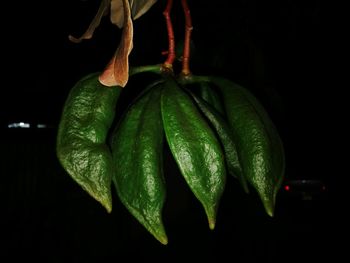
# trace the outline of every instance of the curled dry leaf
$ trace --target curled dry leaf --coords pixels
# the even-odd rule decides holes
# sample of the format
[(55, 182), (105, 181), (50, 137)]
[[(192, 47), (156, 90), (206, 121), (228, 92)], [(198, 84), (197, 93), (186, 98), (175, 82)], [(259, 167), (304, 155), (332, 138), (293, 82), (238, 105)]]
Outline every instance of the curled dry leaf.
[[(157, 0), (129, 0), (130, 8), (131, 6), (131, 11), (132, 19), (135, 20), (140, 17), (144, 14), (154, 5)], [(123, 1), (121, 0), (112, 0), (111, 3), (111, 12), (110, 14), (111, 22), (116, 25), (120, 28), (122, 28), (124, 24), (124, 20)]]
[(113, 57), (105, 69), (100, 76), (99, 80), (103, 85), (110, 86), (119, 86), (124, 87), (128, 81), (129, 67), (128, 57), (132, 49), (133, 33), (133, 29), (132, 18), (137, 19), (149, 10), (149, 8), (158, 0), (102, 0), (101, 4), (96, 15), (85, 32), (80, 38), (76, 38), (70, 35), (69, 38), (72, 42), (78, 43), (85, 39), (89, 39), (92, 38), (94, 31), (99, 25), (103, 16), (107, 15), (109, 6), (111, 6), (111, 19), (112, 23), (123, 29), (121, 41)]
[(69, 38), (72, 42), (77, 43), (78, 43), (85, 39), (91, 39), (95, 30), (99, 25), (103, 16), (105, 16), (108, 12), (108, 8), (110, 4), (111, 0), (102, 0), (102, 1), (97, 13), (94, 18), (90, 24), (88, 28), (82, 36), (78, 38), (72, 37), (74, 36), (69, 35)]
[(124, 26), (121, 41), (113, 57), (110, 62), (100, 76), (99, 80), (103, 85), (108, 86), (115, 86), (115, 85), (123, 87), (125, 86), (128, 80), (129, 74), (129, 66), (128, 57), (132, 49), (133, 45), (133, 25), (132, 23), (130, 7), (127, 0), (122, 0), (124, 4)]
[[(103, 17), (108, 14), (109, 8), (110, 6), (110, 16), (111, 22), (121, 28), (124, 26), (124, 11), (123, 4), (124, 0), (102, 0), (96, 15), (91, 22), (88, 28), (79, 38), (69, 35), (69, 39), (74, 43), (78, 43), (85, 39), (91, 39), (95, 30), (99, 25)], [(131, 15), (134, 20), (138, 18), (148, 11), (153, 5), (158, 0), (128, 0), (129, 5), (131, 8)]]

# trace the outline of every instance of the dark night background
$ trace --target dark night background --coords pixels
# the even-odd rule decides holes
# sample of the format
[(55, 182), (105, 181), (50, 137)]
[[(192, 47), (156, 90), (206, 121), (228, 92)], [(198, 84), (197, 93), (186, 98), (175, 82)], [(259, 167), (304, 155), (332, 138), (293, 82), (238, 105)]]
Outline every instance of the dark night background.
[[(55, 3), (48, 1), (20, 1), (7, 8), (11, 18), (3, 22), (2, 58), (6, 68), (1, 93), (1, 167), (1, 235), (0, 262), (13, 262), (18, 258), (47, 262), (115, 262), (129, 260), (173, 261), (178, 262), (188, 259), (235, 262), (315, 262), (339, 254), (330, 248), (336, 241), (333, 235), (338, 231), (332, 216), (340, 212), (331, 204), (330, 197), (335, 190), (335, 180), (329, 168), (326, 142), (320, 143), (319, 135), (324, 129), (325, 112), (322, 101), (327, 95), (323, 88), (323, 51), (320, 1), (273, 1), (269, 0), (201, 1), (189, 0), (194, 27), (193, 38), (194, 47), (192, 69), (195, 74), (218, 74), (228, 77), (252, 91), (266, 108), (277, 127), (284, 143), (287, 161), (286, 180), (307, 179), (320, 180), (326, 187), (326, 191), (310, 194), (312, 199), (281, 189), (277, 201), (275, 218), (268, 218), (255, 194), (245, 195), (232, 177), (228, 179), (226, 188), (219, 210), (216, 229), (210, 232), (203, 211), (186, 186), (170, 156), (166, 156), (165, 173), (168, 195), (163, 217), (169, 240), (167, 247), (159, 244), (123, 207), (114, 193), (113, 214), (107, 214), (102, 207), (79, 188), (60, 166), (55, 155), (55, 136), (62, 108), (69, 91), (76, 81), (86, 74), (103, 69), (117, 47), (121, 31), (104, 18), (93, 39), (77, 44), (69, 42), (67, 36), (71, 34), (78, 36), (85, 30), (98, 8), (99, 0), (62, 0)], [(166, 1), (159, 1), (151, 10), (134, 23), (134, 47), (130, 60), (131, 65), (142, 65), (160, 63), (165, 59), (160, 53), (167, 48), (166, 30), (162, 12)], [(183, 18), (179, 1), (175, 0), (173, 19), (177, 40), (183, 35)], [(8, 124), (21, 121), (33, 124), (47, 124), (47, 129), (7, 129)], [(129, 96), (136, 94), (140, 83), (134, 83), (129, 92)], [(125, 96), (122, 104), (127, 104)]]

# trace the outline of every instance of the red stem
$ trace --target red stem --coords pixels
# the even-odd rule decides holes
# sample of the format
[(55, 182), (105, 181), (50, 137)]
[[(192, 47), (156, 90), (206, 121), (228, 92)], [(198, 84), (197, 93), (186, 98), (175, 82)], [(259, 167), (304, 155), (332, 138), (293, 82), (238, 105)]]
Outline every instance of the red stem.
[(193, 29), (191, 16), (189, 6), (188, 8), (187, 0), (181, 0), (182, 5), (185, 16), (185, 33), (184, 46), (183, 53), (182, 70), (182, 74), (186, 76), (186, 75), (190, 75), (189, 63), (190, 55), (190, 45), (191, 33)]
[(171, 8), (172, 10), (173, 0), (167, 0), (167, 4), (166, 8), (163, 13), (164, 17), (165, 15), (167, 29), (168, 35), (168, 40), (169, 44), (168, 51), (168, 56), (165, 62), (164, 61), (164, 66), (171, 69), (175, 59), (175, 40), (173, 28), (170, 16)]

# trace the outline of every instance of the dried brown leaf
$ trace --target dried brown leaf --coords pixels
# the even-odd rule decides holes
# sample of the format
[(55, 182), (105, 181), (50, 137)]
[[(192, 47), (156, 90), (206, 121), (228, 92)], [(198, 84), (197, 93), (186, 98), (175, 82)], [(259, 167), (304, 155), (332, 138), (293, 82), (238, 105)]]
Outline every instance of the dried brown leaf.
[(97, 13), (86, 31), (81, 37), (77, 38), (73, 37), (74, 36), (69, 35), (69, 38), (72, 42), (77, 43), (78, 43), (85, 39), (91, 39), (95, 30), (99, 25), (101, 21), (102, 17), (108, 13), (108, 8), (110, 4), (111, 0), (102, 0)]
[[(137, 19), (149, 10), (157, 0), (129, 0), (129, 3), (131, 7), (131, 12), (133, 20)], [(111, 19), (111, 22), (116, 25), (120, 28), (122, 28), (124, 23), (124, 16), (123, 5), (122, 0), (112, 0), (111, 3), (111, 11), (110, 15)]]
[(128, 0), (121, 0), (123, 4), (124, 16), (124, 26), (120, 43), (113, 57), (110, 62), (100, 76), (99, 80), (103, 85), (108, 86), (119, 86), (124, 87), (128, 81), (129, 75), (129, 65), (128, 58), (133, 46), (133, 26), (131, 16), (131, 12)]

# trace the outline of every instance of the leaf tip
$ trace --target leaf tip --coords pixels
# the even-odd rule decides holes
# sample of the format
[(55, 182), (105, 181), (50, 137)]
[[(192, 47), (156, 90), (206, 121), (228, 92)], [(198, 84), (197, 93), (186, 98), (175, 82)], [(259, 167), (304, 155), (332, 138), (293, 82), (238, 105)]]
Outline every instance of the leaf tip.
[(209, 207), (205, 208), (208, 221), (209, 227), (211, 230), (214, 230), (216, 223), (216, 212), (217, 210), (215, 206), (210, 208)]
[(161, 244), (166, 245), (168, 244), (168, 239), (166, 235), (161, 236), (157, 237), (158, 240)]
[(208, 222), (209, 222), (209, 226), (210, 230), (214, 230), (215, 229), (216, 221), (215, 219), (209, 219)]
[(267, 214), (271, 217), (275, 216), (274, 215), (275, 205), (275, 197), (271, 197), (273, 198), (266, 199), (262, 199), (264, 208)]
[(89, 39), (92, 37), (81, 38), (77, 38), (71, 35), (69, 35), (68, 38), (71, 42), (75, 43), (79, 43), (84, 39)]
[(120, 78), (115, 78), (114, 74), (107, 70), (105, 70), (99, 77), (98, 79), (101, 84), (108, 87), (117, 86), (124, 88), (126, 85), (128, 81), (128, 76), (121, 78), (121, 76), (118, 77)]

